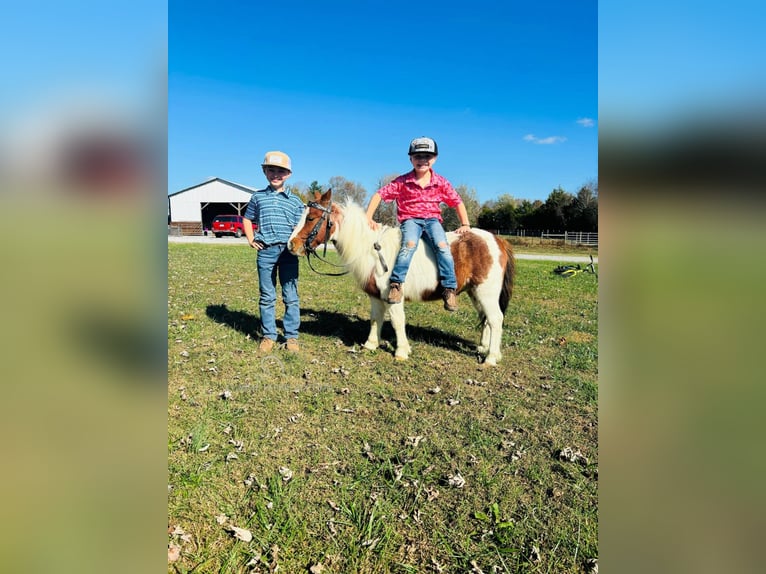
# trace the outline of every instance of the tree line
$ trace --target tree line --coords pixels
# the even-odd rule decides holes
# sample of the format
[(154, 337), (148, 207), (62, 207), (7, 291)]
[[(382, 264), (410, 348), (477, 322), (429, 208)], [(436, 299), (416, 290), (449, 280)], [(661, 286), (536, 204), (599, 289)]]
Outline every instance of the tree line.
[[(596, 179), (585, 183), (573, 194), (559, 187), (551, 191), (546, 200), (517, 200), (507, 193), (480, 205), (474, 189), (462, 184), (454, 187), (464, 202), (471, 226), (506, 234), (522, 233), (533, 234), (543, 231), (558, 232), (569, 231), (598, 232), (598, 184)], [(314, 199), (315, 194), (332, 188), (334, 201), (341, 202), (350, 199), (365, 207), (369, 199), (367, 190), (359, 183), (350, 181), (340, 176), (333, 176), (325, 187), (314, 181), (307, 185), (295, 184), (286, 186), (306, 202)], [(397, 224), (395, 207), (394, 203), (381, 203), (375, 215), (376, 221), (393, 226)], [(442, 206), (442, 214), (445, 230), (453, 230), (460, 226), (455, 209)], [(376, 190), (385, 185), (399, 175), (393, 174), (379, 179)]]

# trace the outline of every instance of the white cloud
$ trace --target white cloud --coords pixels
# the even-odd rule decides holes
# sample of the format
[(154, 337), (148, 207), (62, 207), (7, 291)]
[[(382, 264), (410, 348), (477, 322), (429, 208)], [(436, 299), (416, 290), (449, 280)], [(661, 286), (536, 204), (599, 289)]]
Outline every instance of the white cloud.
[(584, 127), (592, 127), (595, 125), (595, 121), (591, 118), (585, 117), (581, 118), (580, 118), (575, 122), (577, 123)]
[(532, 134), (528, 134), (523, 137), (524, 141), (532, 142), (536, 144), (547, 145), (565, 142), (567, 138), (562, 136), (551, 136), (543, 138), (538, 138)]

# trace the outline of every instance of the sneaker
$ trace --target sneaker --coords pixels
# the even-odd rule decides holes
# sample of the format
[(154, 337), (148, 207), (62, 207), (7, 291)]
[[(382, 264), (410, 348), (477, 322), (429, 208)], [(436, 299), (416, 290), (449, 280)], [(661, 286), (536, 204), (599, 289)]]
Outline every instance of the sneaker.
[(457, 310), (457, 305), (456, 294), (455, 289), (445, 288), (443, 295), (444, 303), (444, 309), (451, 312)]
[(259, 352), (263, 353), (267, 353), (271, 352), (276, 343), (273, 339), (265, 338), (260, 341), (259, 347)]
[(402, 303), (402, 292), (400, 283), (391, 283), (388, 298), (388, 303), (393, 304)]
[(297, 352), (300, 350), (299, 345), (297, 339), (293, 338), (288, 338), (286, 342), (286, 347), (287, 351), (292, 352)]

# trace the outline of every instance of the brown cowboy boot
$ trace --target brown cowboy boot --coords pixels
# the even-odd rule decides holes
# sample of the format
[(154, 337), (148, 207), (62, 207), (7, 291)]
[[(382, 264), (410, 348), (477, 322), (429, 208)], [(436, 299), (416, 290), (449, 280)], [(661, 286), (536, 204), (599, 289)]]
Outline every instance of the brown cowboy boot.
[(402, 292), (400, 283), (391, 283), (388, 298), (388, 303), (393, 304), (402, 303)]
[(259, 345), (259, 352), (263, 353), (267, 353), (271, 352), (275, 345), (275, 341), (271, 339), (267, 338), (263, 338)]
[(286, 347), (287, 351), (292, 352), (299, 352), (300, 348), (297, 339), (293, 338), (288, 338), (286, 342)]
[(443, 295), (444, 303), (444, 309), (451, 312), (457, 310), (457, 305), (456, 294), (455, 289), (445, 288)]

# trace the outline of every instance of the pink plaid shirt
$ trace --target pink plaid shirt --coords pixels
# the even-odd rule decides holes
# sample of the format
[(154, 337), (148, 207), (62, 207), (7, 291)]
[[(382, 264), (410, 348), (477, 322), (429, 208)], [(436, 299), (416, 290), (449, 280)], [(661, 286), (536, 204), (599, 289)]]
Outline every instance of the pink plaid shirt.
[(386, 202), (397, 201), (397, 217), (399, 222), (414, 218), (436, 218), (442, 222), (440, 203), (444, 203), (450, 207), (458, 207), (462, 200), (449, 181), (431, 170), (431, 182), (424, 188), (416, 183), (414, 169), (408, 173), (400, 176), (387, 185), (378, 190), (381, 199)]

